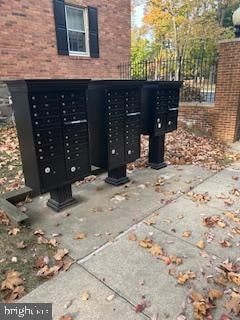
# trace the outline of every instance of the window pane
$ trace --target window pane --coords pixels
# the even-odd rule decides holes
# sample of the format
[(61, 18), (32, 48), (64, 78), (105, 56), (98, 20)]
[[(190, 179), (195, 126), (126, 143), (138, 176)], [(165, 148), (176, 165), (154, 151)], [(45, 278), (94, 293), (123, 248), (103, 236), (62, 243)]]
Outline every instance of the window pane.
[(68, 33), (69, 37), (69, 46), (70, 51), (81, 52), (86, 52), (85, 37), (85, 33), (77, 32), (73, 31), (69, 31)]
[(73, 8), (68, 7), (66, 8), (67, 12), (67, 25), (68, 29), (72, 29), (82, 31), (84, 31), (84, 21), (83, 10), (81, 10)]

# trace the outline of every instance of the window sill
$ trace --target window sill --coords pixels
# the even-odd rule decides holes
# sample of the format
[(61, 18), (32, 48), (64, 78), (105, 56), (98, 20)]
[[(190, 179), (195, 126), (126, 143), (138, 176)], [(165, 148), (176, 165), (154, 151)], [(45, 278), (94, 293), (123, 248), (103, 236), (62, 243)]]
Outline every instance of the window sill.
[(89, 56), (75, 55), (71, 55), (70, 53), (69, 57), (70, 59), (75, 60), (88, 60), (93, 59)]

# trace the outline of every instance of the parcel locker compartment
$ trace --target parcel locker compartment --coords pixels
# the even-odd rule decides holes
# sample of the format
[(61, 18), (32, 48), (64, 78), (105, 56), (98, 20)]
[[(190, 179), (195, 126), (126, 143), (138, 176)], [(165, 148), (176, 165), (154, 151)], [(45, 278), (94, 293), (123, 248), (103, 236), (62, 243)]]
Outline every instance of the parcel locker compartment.
[(118, 167), (124, 164), (125, 163), (125, 159), (124, 144), (114, 143), (116, 144), (108, 144), (108, 165), (109, 169), (113, 169)]
[(134, 145), (132, 144), (126, 145), (126, 149), (125, 156), (126, 162), (133, 162), (137, 159), (140, 158), (140, 141), (139, 144), (134, 144)]
[(167, 132), (171, 132), (177, 129), (178, 116), (178, 112), (176, 111), (172, 111), (167, 114), (166, 131)]
[(48, 189), (55, 186), (57, 187), (59, 184), (66, 180), (65, 168), (65, 164), (63, 156), (58, 158), (56, 158), (53, 160), (46, 161), (40, 164), (39, 168), (39, 172), (41, 183), (43, 190)]
[(158, 113), (153, 118), (153, 126), (154, 130), (153, 132), (154, 136), (157, 136), (162, 134), (165, 133), (166, 129), (166, 124), (167, 118), (166, 114)]
[(66, 163), (66, 167), (67, 179), (73, 179), (80, 180), (89, 174), (91, 169), (90, 168), (89, 158), (88, 156), (84, 156), (86, 157), (80, 159), (68, 161)]
[(37, 119), (33, 119), (33, 125), (35, 128), (48, 127), (57, 125), (56, 126), (60, 125), (61, 122), (60, 117), (47, 117), (45, 118)]
[(32, 112), (32, 115), (33, 119), (43, 118), (48, 117), (59, 116), (59, 109), (57, 108), (54, 108), (50, 109), (37, 109)]

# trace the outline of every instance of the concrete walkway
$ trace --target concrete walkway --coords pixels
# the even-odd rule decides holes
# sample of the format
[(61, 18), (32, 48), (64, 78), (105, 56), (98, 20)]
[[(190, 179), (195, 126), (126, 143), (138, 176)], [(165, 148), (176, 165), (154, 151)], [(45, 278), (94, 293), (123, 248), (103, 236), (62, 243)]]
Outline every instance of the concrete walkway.
[[(240, 164), (236, 164), (216, 174), (195, 166), (170, 166), (159, 171), (148, 169), (138, 170), (129, 174), (131, 181), (127, 186), (115, 188), (104, 183), (104, 176), (99, 176), (95, 182), (75, 187), (74, 194), (79, 200), (79, 204), (62, 213), (55, 213), (46, 207), (47, 196), (37, 198), (28, 206), (31, 213), (31, 221), (34, 229), (42, 228), (49, 237), (54, 233), (61, 233), (60, 241), (61, 247), (69, 249), (70, 255), (76, 262), (68, 272), (62, 272), (24, 297), (20, 302), (53, 302), (54, 320), (65, 314), (71, 314), (75, 320), (97, 320), (176, 319), (180, 314), (184, 314), (188, 320), (194, 319), (192, 305), (188, 299), (189, 291), (195, 290), (204, 294), (211, 288), (220, 288), (212, 282), (218, 265), (228, 258), (236, 261), (240, 258), (239, 237), (230, 234), (236, 223), (227, 219), (224, 211), (240, 210), (240, 198), (237, 193), (232, 194), (233, 189), (240, 189)], [(150, 238), (162, 247), (167, 256), (179, 256), (184, 262), (178, 266), (168, 265), (151, 254), (138, 243), (146, 237)], [(175, 276), (168, 274), (170, 270), (178, 273), (190, 270), (196, 273), (196, 278), (183, 285), (179, 285)], [(201, 221), (209, 216), (219, 216), (226, 225), (208, 229)], [(215, 303), (217, 307), (213, 314), (213, 319), (219, 320), (223, 313), (228, 314), (224, 306), (229, 296), (226, 295)], [(141, 313), (135, 313), (135, 306), (143, 301), (143, 297), (147, 302), (147, 308)], [(86, 233), (86, 238), (82, 240), (74, 240), (74, 236), (79, 232)], [(200, 250), (196, 244), (203, 239), (206, 245), (205, 250)], [(83, 301), (81, 295), (87, 291), (90, 295), (89, 301)], [(203, 203), (197, 194), (203, 194), (207, 192), (210, 198), (205, 197)], [(228, 239), (231, 248), (226, 247), (222, 241)], [(64, 307), (70, 300), (72, 304), (66, 311)], [(238, 319), (231, 314), (231, 319)]]

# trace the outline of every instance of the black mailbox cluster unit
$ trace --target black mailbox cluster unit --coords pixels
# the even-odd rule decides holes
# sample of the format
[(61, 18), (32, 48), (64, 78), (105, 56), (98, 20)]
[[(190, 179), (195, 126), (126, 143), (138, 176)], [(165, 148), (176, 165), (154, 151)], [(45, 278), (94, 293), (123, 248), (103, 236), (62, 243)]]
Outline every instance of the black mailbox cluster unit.
[(123, 80), (107, 80), (105, 81), (92, 81), (89, 86), (88, 99), (90, 134), (91, 158), (92, 164), (98, 167), (105, 168), (108, 172), (108, 176), (105, 181), (110, 184), (115, 185), (120, 185), (129, 181), (126, 175), (126, 164), (134, 161), (140, 157), (141, 112), (141, 92), (143, 81)]
[(105, 181), (110, 184), (117, 186), (129, 181), (126, 172), (126, 166), (140, 157), (140, 133), (150, 135), (149, 154), (149, 162), (152, 168), (159, 169), (165, 166), (164, 155), (165, 134), (177, 128), (179, 97), (181, 82), (174, 82), (122, 80), (101, 80), (97, 81), (83, 80), (22, 80), (20, 81), (9, 81), (8, 85), (12, 96), (26, 185), (32, 189), (35, 195), (50, 192), (50, 198), (47, 205), (57, 211), (77, 201), (72, 196), (71, 184), (76, 181), (81, 180), (91, 173), (91, 165), (108, 170), (108, 176)]
[(173, 131), (177, 129), (178, 114), (180, 90), (183, 82), (177, 81), (153, 81), (149, 82), (145, 82), (142, 92), (142, 133), (149, 136), (149, 163), (152, 168), (157, 170), (167, 166), (164, 161), (164, 156), (165, 134)]
[(71, 183), (81, 179), (90, 174), (88, 119), (87, 113), (86, 96), (87, 88), (89, 80), (28, 80), (24, 81), (12, 81), (8, 83), (12, 96), (19, 139), (25, 179), (26, 185), (32, 188), (35, 195), (44, 193), (50, 191), (51, 197), (48, 202), (49, 206), (58, 211), (66, 206), (75, 202), (72, 196)]

